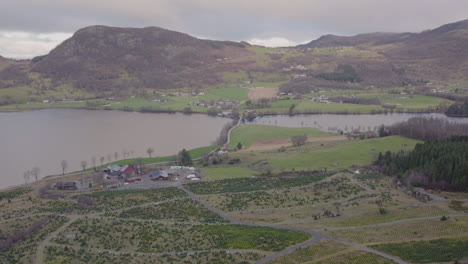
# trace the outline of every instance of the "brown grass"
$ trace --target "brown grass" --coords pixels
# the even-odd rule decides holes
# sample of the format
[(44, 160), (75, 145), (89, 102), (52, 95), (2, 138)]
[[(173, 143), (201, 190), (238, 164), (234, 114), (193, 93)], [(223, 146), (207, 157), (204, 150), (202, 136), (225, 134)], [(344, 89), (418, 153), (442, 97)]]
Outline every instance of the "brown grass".
[(263, 98), (270, 99), (276, 98), (278, 97), (279, 89), (278, 87), (272, 88), (258, 87), (254, 87), (256, 88), (250, 88), (249, 94), (248, 96), (250, 100), (258, 100)]

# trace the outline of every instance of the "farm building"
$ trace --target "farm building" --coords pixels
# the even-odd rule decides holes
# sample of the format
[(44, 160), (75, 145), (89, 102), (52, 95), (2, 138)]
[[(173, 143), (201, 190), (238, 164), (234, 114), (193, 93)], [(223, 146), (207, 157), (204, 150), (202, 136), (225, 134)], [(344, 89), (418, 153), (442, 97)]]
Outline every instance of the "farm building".
[(127, 177), (131, 177), (135, 176), (136, 171), (134, 167), (127, 165), (126, 165), (122, 167), (120, 171), (121, 175), (123, 175)]
[(130, 178), (128, 177), (134, 177), (136, 173), (136, 169), (132, 166), (126, 165), (122, 166), (122, 167), (118, 165), (111, 165), (106, 169), (103, 171), (107, 174), (106, 176), (107, 178), (112, 177), (117, 177), (115, 178), (124, 177)]
[(152, 172), (150, 176), (151, 180), (168, 180), (169, 178), (168, 172), (164, 170), (156, 170)]

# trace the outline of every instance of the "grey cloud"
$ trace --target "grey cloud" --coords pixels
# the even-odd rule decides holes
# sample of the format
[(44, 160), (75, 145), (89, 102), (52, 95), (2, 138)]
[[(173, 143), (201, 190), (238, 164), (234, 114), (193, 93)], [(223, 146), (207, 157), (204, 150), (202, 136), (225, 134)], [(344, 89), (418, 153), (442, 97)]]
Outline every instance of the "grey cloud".
[(230, 40), (269, 39), (277, 37), (286, 38), (295, 42), (302, 42), (313, 39), (324, 34), (352, 35), (361, 33), (381, 31), (390, 32), (416, 32), (464, 19), (468, 19), (468, 1), (464, 0), (289, 0), (129, 0), (0, 0), (3, 12), (0, 18), (0, 31), (9, 31), (39, 33), (47, 33), (58, 32), (71, 33), (83, 27), (95, 24), (132, 27), (157, 26), (208, 38)]

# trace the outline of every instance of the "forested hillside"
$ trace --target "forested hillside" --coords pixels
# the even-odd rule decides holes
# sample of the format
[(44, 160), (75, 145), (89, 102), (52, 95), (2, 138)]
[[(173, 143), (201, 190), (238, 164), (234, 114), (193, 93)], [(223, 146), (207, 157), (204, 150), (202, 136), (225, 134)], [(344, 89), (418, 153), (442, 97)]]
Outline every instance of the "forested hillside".
[(384, 155), (380, 153), (376, 162), (383, 170), (386, 173), (392, 175), (400, 175), (402, 179), (413, 185), (452, 190), (462, 191), (468, 189), (468, 136), (461, 137), (453, 137), (449, 139), (437, 141), (429, 141), (415, 146), (414, 150), (407, 154), (386, 152)]

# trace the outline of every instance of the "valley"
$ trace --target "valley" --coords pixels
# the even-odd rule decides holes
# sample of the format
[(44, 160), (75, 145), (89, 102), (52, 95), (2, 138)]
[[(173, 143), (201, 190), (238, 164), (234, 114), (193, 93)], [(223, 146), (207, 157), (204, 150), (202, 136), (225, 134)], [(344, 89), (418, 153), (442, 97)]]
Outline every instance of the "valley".
[[(369, 166), (380, 152), (404, 150), (408, 151), (421, 141), (397, 136), (368, 139), (347, 139), (328, 141), (329, 133), (310, 128), (297, 128), (267, 127), (260, 125), (242, 125), (231, 131), (233, 140), (243, 140), (246, 149), (241, 151), (231, 148), (222, 153), (216, 151), (193, 162), (202, 180), (198, 182), (182, 181), (171, 178), (167, 185), (148, 189), (145, 182), (131, 183), (132, 189), (102, 190), (55, 190), (52, 186), (59, 178), (46, 178), (30, 185), (1, 192), (0, 208), (2, 212), (0, 222), (1, 235), (14, 237), (22, 232), (27, 232), (23, 239), (9, 242), (0, 254), (5, 263), (84, 263), (90, 262), (111, 263), (289, 263), (412, 263), (443, 263), (468, 259), (466, 249), (468, 201), (462, 192), (454, 193), (428, 189), (408, 188), (399, 184), (396, 178), (382, 174)], [(299, 146), (290, 146), (266, 150), (249, 149), (261, 138), (284, 139), (303, 132), (314, 139)], [(98, 179), (99, 172), (92, 171), (66, 175), (59, 180)], [(144, 172), (164, 168), (163, 163), (144, 164)], [(38, 231), (25, 231), (24, 226), (38, 226)], [(422, 257), (420, 252), (435, 251)], [(443, 249), (435, 249), (434, 245), (443, 245)]]
[(0, 264), (115, 264), (249, 264), (330, 263), (334, 264), (391, 263), (437, 264), (468, 263), (468, 48), (468, 19), (416, 33), (371, 33), (348, 36), (325, 35), (307, 43), (288, 47), (265, 47), (244, 42), (209, 40), (158, 27), (131, 28), (94, 25), (82, 28), (46, 54), (29, 59), (8, 59), (0, 56), (0, 122), (0, 159), (3, 163), (0, 188)]

